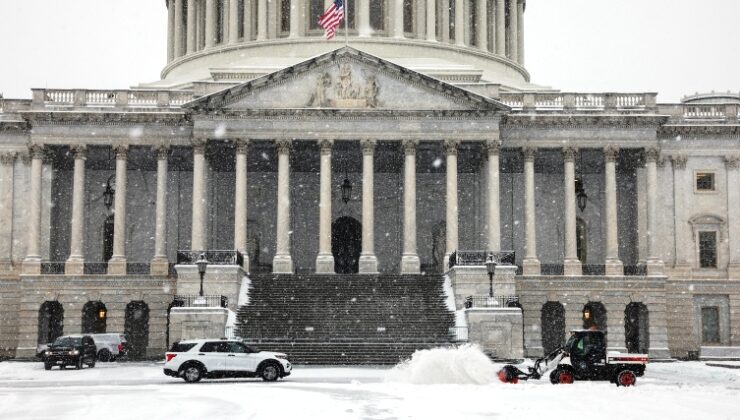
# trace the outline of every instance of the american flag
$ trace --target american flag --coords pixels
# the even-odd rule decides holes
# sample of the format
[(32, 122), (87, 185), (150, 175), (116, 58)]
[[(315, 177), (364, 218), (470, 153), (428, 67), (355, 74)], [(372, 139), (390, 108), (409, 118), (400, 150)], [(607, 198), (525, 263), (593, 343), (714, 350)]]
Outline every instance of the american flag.
[(333, 2), (323, 15), (320, 16), (318, 23), (325, 31), (326, 40), (332, 39), (336, 32), (344, 17), (344, 7), (343, 0), (333, 0)]

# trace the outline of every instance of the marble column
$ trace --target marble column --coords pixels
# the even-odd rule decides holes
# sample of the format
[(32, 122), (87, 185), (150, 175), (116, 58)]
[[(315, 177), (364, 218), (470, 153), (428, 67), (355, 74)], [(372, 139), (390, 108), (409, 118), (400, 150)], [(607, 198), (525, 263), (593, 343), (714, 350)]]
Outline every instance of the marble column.
[(506, 55), (506, 39), (505, 0), (496, 0), (495, 15), (495, 53), (502, 56)]
[(267, 37), (267, 0), (258, 0), (257, 15), (257, 41), (265, 40)]
[(605, 167), (605, 203), (606, 225), (606, 245), (605, 274), (608, 276), (620, 276), (624, 275), (623, 264), (619, 258), (618, 219), (617, 193), (616, 170), (616, 161), (618, 157), (619, 149), (613, 146), (608, 146), (604, 149)]
[(248, 216), (248, 171), (247, 164), (248, 142), (246, 139), (238, 139), (235, 143), (236, 147), (235, 186), (235, 196), (234, 244), (234, 248), (243, 254), (243, 268), (245, 272), (249, 272), (248, 235), (248, 228), (247, 224)]
[(488, 188), (488, 218), (487, 222), (488, 228), (488, 237), (487, 250), (492, 251), (500, 251), (501, 248), (500, 237), (500, 149), (501, 143), (499, 139), (494, 139), (487, 142), (486, 146), (488, 154), (488, 178), (487, 182)]
[(648, 148), (645, 152), (645, 163), (647, 179), (647, 259), (646, 263), (647, 267), (647, 272), (649, 276), (662, 276), (664, 273), (664, 263), (658, 254), (657, 245), (657, 182), (657, 162), (660, 157), (660, 151), (656, 148)]
[(229, 21), (228, 44), (235, 44), (239, 42), (239, 28), (238, 21), (239, 17), (238, 4), (238, 0), (229, 0)]
[(450, 39), (450, 6), (451, 8), (450, 2), (455, 0), (440, 0), (441, 4), (441, 9), (442, 13), (441, 20), (441, 37), (440, 41), (447, 43), (449, 43)]
[(167, 61), (168, 63), (173, 61), (175, 57), (175, 13), (174, 0), (168, 0), (168, 23), (167, 46)]
[(84, 251), (85, 201), (85, 166), (87, 150), (84, 145), (76, 145), (71, 148), (74, 154), (73, 190), (72, 197), (72, 211), (70, 237), (70, 254), (65, 264), (65, 274), (70, 275), (84, 275)]
[(187, 0), (187, 11), (186, 44), (186, 53), (189, 54), (195, 52), (197, 48), (196, 45), (196, 29), (197, 25), (196, 16), (196, 9), (195, 0)]
[(41, 255), (40, 242), (41, 230), (42, 182), (44, 151), (43, 145), (34, 145), (29, 146), (29, 153), (31, 156), (31, 180), (28, 215), (28, 243), (26, 256), (23, 262), (23, 274), (41, 274)]
[(289, 32), (289, 38), (297, 38), (301, 37), (301, 30), (303, 22), (301, 18), (302, 4), (303, 2), (300, 0), (290, 0), (290, 10), (289, 17), (290, 15)]
[(524, 167), (525, 189), (525, 255), (522, 263), (524, 275), (540, 275), (540, 262), (537, 257), (536, 230), (536, 214), (535, 197), (536, 193), (534, 163), (535, 160), (536, 148), (532, 147), (523, 147)]
[(372, 29), (370, 26), (370, 0), (358, 0), (357, 5), (357, 12), (356, 19), (358, 23), (358, 35), (361, 37), (368, 37), (372, 34)]
[(454, 0), (455, 8), (455, 44), (459, 46), (465, 46), (465, 15), (464, 11), (465, 7), (465, 0)]
[(507, 57), (513, 61), (518, 60), (518, 42), (517, 38), (518, 30), (518, 23), (517, 19), (518, 15), (518, 5), (517, 7), (518, 0), (509, 0), (509, 24), (507, 34), (507, 40), (508, 46)]
[(673, 276), (686, 279), (690, 278), (692, 269), (692, 254), (694, 250), (693, 246), (685, 246), (693, 242), (690, 231), (688, 221), (687, 211), (689, 207), (689, 198), (691, 193), (692, 181), (688, 171), (686, 170), (687, 158), (685, 155), (673, 155), (671, 158), (673, 169), (673, 190), (675, 218), (675, 239), (676, 241), (674, 271)]
[(488, 51), (488, 19), (487, 4), (488, 0), (476, 0), (476, 43), (478, 48), (485, 51)]
[(251, 12), (252, 10), (252, 2), (257, 0), (244, 0), (243, 23), (244, 31), (243, 41), (248, 41), (252, 40), (253, 27), (255, 18)]
[(436, 41), (436, 0), (426, 0), (426, 41)]
[(404, 38), (404, 11), (403, 0), (391, 0), (392, 3), (390, 13), (390, 21), (393, 26), (392, 36), (396, 38)]
[(175, 59), (183, 55), (185, 51), (185, 46), (184, 41), (185, 41), (183, 20), (184, 16), (184, 5), (183, 0), (173, 0), (175, 9), (175, 30), (174, 41)]
[(362, 139), (361, 145), (363, 156), (362, 206), (362, 249), (359, 262), (359, 272), (365, 274), (374, 274), (378, 273), (378, 265), (377, 258), (374, 252), (374, 152), (376, 141), (368, 139)]
[(458, 182), (457, 163), (459, 140), (445, 140), (444, 145), (446, 153), (446, 251), (444, 261), (443, 271), (447, 270), (450, 255), (459, 249), (458, 228), (459, 215), (458, 188)]
[(564, 276), (578, 276), (582, 275), (582, 262), (578, 259), (577, 248), (577, 224), (576, 205), (575, 182), (575, 156), (577, 149), (570, 147), (563, 148), (564, 166), (564, 199), (565, 217), (564, 221), (565, 237), (565, 248), (564, 271)]
[(154, 256), (150, 263), (150, 275), (168, 276), (169, 272), (169, 263), (166, 250), (167, 216), (167, 188), (169, 148), (164, 145), (158, 145), (152, 150), (156, 153), (157, 159), (157, 182), (155, 214), (155, 243)]
[(293, 274), (293, 263), (291, 254), (290, 223), (290, 163), (291, 139), (281, 139), (276, 142), (278, 154), (277, 207), (276, 236), (276, 252), (273, 262), (273, 273)]
[(316, 273), (323, 274), (334, 274), (334, 258), (332, 252), (331, 226), (332, 222), (332, 186), (331, 182), (332, 174), (332, 165), (331, 165), (333, 141), (326, 139), (319, 142), (320, 150), (320, 167), (319, 236), (319, 252), (316, 261)]
[(520, 65), (524, 65), (524, 2), (519, 2), (518, 6), (517, 31), (517, 61)]
[(4, 152), (0, 154), (0, 197), (4, 197), (0, 202), (0, 220), (4, 221), (0, 226), (0, 272), (8, 272), (12, 270), (13, 226), (14, 184), (14, 166), (16, 159), (16, 152)]
[(195, 252), (205, 251), (207, 248), (206, 237), (206, 162), (205, 153), (207, 140), (198, 138), (193, 141), (193, 169), (192, 204), (191, 243), (191, 250)]
[(728, 266), (728, 278), (735, 280), (740, 279), (740, 156), (736, 155), (725, 156), (727, 178), (728, 232), (729, 259)]
[(116, 189), (114, 203), (114, 227), (113, 250), (112, 256), (108, 263), (107, 273), (113, 275), (123, 275), (127, 274), (127, 262), (125, 249), (126, 237), (126, 205), (127, 183), (127, 161), (128, 145), (119, 145), (113, 147), (116, 154)]
[(404, 235), (403, 252), (401, 264), (401, 274), (416, 274), (420, 273), (420, 260), (417, 253), (416, 222), (416, 160), (415, 158), (418, 141), (412, 140), (404, 140), (402, 143), (405, 155), (404, 162)]
[(205, 0), (206, 9), (205, 12), (205, 47), (208, 48), (212, 47), (216, 45), (217, 37), (217, 0)]

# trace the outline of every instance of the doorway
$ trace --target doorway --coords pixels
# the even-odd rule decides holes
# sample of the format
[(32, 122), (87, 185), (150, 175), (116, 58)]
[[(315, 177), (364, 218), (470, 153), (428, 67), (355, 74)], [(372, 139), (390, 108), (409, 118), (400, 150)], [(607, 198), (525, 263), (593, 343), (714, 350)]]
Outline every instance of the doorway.
[(541, 324), (542, 344), (545, 356), (560, 347), (563, 346), (566, 335), (565, 311), (564, 307), (561, 303), (551, 301), (544, 304), (541, 311)]
[(99, 301), (90, 301), (83, 306), (82, 313), (82, 326), (81, 330), (83, 334), (93, 334), (106, 333), (107, 315), (107, 310), (105, 305)]
[(61, 303), (57, 301), (46, 301), (41, 306), (39, 310), (38, 333), (38, 344), (44, 344), (51, 343), (57, 338), (63, 335), (63, 323), (64, 311)]
[(340, 274), (345, 274), (358, 273), (359, 269), (359, 261), (362, 245), (362, 227), (361, 223), (352, 217), (344, 216), (336, 220), (332, 225), (332, 252), (335, 263), (335, 273)]
[(632, 302), (625, 308), (625, 344), (629, 353), (640, 353), (647, 354), (649, 347), (649, 320), (647, 307), (642, 303), (636, 302)]
[(144, 301), (131, 301), (126, 308), (124, 332), (130, 346), (130, 351), (129, 356), (136, 359), (145, 357), (149, 339), (149, 307)]

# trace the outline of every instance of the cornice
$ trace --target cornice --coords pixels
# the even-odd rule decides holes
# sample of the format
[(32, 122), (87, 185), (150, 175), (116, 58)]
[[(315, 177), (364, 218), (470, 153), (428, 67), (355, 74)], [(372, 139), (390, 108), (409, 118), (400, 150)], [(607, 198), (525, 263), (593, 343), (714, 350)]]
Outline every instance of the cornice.
[(668, 124), (660, 127), (658, 133), (659, 137), (670, 137), (678, 135), (715, 135), (740, 137), (740, 125), (720, 124)]
[(603, 128), (631, 128), (640, 127), (655, 128), (656, 130), (668, 120), (667, 116), (656, 115), (652, 114), (643, 115), (629, 114), (531, 114), (515, 113), (513, 114), (506, 114), (501, 121), (501, 125), (505, 128), (582, 128), (586, 127)]
[(380, 118), (391, 120), (427, 120), (431, 118), (442, 120), (469, 120), (474, 119), (498, 122), (502, 114), (493, 110), (385, 110), (381, 109), (369, 110), (290, 108), (282, 109), (259, 109), (224, 111), (216, 111), (194, 112), (190, 117), (195, 123), (199, 120), (216, 121), (253, 119), (294, 120), (329, 119), (335, 120), (339, 118), (346, 120), (376, 120)]
[(20, 113), (26, 121), (32, 125), (70, 125), (91, 124), (107, 126), (121, 126), (143, 124), (153, 124), (164, 126), (191, 125), (190, 115), (185, 112), (101, 112), (79, 111), (29, 111)]

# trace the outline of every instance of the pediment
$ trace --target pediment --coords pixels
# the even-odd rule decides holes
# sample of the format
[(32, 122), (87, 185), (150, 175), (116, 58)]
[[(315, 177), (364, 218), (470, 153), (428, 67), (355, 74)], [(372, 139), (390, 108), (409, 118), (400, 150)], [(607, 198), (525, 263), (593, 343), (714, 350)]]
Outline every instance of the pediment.
[(509, 110), (506, 106), (496, 101), (411, 70), (349, 47), (339, 49), (265, 76), (201, 98), (190, 103), (186, 107), (206, 111), (232, 111), (263, 109), (334, 109), (367, 110), (431, 110), (435, 111), (486, 110)]

